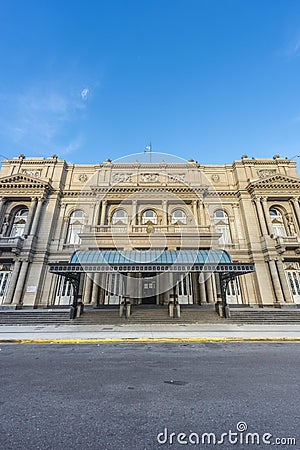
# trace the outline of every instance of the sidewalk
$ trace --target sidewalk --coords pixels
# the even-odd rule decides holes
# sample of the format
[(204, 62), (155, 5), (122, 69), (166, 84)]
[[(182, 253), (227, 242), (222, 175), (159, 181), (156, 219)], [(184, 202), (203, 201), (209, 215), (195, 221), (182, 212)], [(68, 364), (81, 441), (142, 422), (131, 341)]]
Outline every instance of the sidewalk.
[(255, 325), (223, 324), (209, 324), (139, 325), (123, 325), (119, 326), (99, 325), (65, 325), (11, 326), (0, 326), (0, 343), (42, 343), (52, 342), (65, 343), (88, 342), (156, 342), (189, 341), (193, 342), (218, 341), (300, 341), (300, 325)]

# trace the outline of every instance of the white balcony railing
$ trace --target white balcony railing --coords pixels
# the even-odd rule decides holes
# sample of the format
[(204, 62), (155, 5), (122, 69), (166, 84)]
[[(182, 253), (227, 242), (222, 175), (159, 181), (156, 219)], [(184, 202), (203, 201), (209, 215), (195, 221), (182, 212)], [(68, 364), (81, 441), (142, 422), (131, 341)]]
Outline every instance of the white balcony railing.
[(112, 226), (110, 225), (88, 226), (84, 229), (82, 234), (91, 233), (91, 234), (100, 233), (107, 233), (111, 234), (118, 233), (138, 233), (136, 234), (143, 233), (148, 234), (153, 232), (153, 233), (178, 234), (182, 233), (187, 234), (206, 234), (211, 232), (211, 226), (194, 226), (162, 225), (156, 225), (146, 224), (144, 225), (131, 225), (127, 226), (117, 225)]

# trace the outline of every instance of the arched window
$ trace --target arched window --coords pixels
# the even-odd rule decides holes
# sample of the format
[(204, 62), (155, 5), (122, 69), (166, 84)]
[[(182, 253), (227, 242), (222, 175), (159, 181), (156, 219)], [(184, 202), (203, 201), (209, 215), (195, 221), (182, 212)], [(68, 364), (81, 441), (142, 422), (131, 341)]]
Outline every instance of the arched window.
[(151, 210), (147, 210), (143, 212), (142, 217), (142, 224), (148, 224), (146, 223), (150, 222), (154, 224), (157, 224), (157, 215), (155, 211)]
[(28, 208), (23, 208), (18, 210), (15, 214), (13, 218), (12, 225), (10, 233), (10, 236), (13, 237), (22, 236), (24, 233), (25, 226), (28, 218)]
[(286, 231), (282, 215), (279, 210), (275, 208), (270, 208), (269, 213), (273, 229), (273, 234), (276, 236), (286, 236)]
[(173, 211), (171, 217), (171, 223), (174, 224), (185, 224), (186, 226), (187, 221), (187, 217), (184, 211), (180, 210), (181, 209), (177, 209)]
[(68, 226), (67, 236), (66, 243), (69, 244), (79, 244), (80, 242), (79, 234), (82, 232), (84, 224), (84, 215), (82, 211), (80, 210), (75, 210), (70, 216)]
[(228, 244), (232, 242), (231, 239), (231, 235), (230, 230), (229, 221), (227, 213), (223, 210), (216, 210), (214, 213), (214, 224), (217, 232), (218, 232), (222, 234), (220, 238), (219, 239), (219, 243), (222, 244)]
[(118, 209), (114, 211), (111, 221), (112, 225), (115, 225), (128, 224), (128, 215), (126, 211), (122, 209)]

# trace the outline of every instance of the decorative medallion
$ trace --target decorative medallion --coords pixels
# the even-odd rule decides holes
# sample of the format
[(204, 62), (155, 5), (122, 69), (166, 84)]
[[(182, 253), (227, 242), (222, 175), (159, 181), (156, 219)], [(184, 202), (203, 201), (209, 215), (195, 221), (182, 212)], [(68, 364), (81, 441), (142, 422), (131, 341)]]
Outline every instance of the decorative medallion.
[(78, 178), (81, 182), (86, 182), (88, 178), (86, 174), (80, 174)]
[(211, 178), (213, 182), (217, 182), (215, 183), (219, 182), (220, 178), (221, 177), (217, 174), (213, 174)]

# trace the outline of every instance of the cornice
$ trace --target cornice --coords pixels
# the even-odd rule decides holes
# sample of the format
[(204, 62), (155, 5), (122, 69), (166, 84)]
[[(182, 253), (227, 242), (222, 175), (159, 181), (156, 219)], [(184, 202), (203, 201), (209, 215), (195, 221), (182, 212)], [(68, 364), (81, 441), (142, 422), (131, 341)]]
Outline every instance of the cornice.
[(49, 182), (41, 181), (40, 179), (36, 179), (32, 177), (18, 173), (17, 174), (5, 177), (0, 177), (0, 192), (3, 192), (3, 194), (10, 192), (17, 194), (26, 190), (31, 192), (32, 190), (37, 191), (51, 191), (52, 187)]
[(278, 191), (283, 191), (286, 193), (287, 189), (289, 191), (300, 190), (300, 179), (283, 175), (277, 174), (266, 178), (258, 180), (251, 181), (246, 188), (250, 193), (255, 192), (261, 191), (268, 192), (272, 191), (274, 193), (278, 194)]

